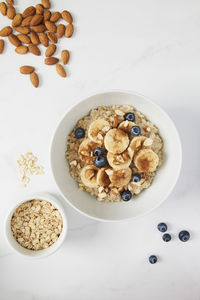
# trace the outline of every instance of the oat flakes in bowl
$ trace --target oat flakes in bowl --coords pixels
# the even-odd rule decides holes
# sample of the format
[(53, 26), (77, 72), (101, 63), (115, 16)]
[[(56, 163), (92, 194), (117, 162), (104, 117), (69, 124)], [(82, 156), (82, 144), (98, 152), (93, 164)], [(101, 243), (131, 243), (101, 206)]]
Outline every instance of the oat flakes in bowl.
[(158, 169), (162, 163), (162, 157), (163, 141), (159, 133), (159, 129), (140, 112), (130, 105), (114, 105), (110, 106), (100, 106), (90, 111), (88, 115), (79, 120), (68, 137), (67, 145), (66, 158), (69, 164), (71, 176), (78, 182), (80, 189), (94, 195), (99, 201), (112, 202), (128, 201), (140, 193), (151, 185)]
[(10, 213), (6, 221), (6, 235), (9, 243), (15, 251), (21, 254), (32, 257), (42, 257), (50, 255), (58, 249), (63, 242), (67, 232), (67, 223), (64, 210), (56, 198), (50, 195), (41, 193), (41, 194), (33, 195), (20, 202)]

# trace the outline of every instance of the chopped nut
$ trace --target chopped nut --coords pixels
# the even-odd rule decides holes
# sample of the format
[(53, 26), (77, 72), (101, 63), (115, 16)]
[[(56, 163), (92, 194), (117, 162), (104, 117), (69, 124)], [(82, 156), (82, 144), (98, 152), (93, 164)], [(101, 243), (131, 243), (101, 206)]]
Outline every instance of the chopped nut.
[(120, 116), (123, 116), (124, 114), (124, 112), (120, 110), (115, 110), (115, 113)]
[(71, 165), (77, 166), (77, 161), (76, 160), (72, 160), (74, 161), (70, 162), (70, 166)]
[(113, 124), (113, 128), (116, 128), (118, 126), (119, 122), (119, 120), (117, 116), (114, 116)]

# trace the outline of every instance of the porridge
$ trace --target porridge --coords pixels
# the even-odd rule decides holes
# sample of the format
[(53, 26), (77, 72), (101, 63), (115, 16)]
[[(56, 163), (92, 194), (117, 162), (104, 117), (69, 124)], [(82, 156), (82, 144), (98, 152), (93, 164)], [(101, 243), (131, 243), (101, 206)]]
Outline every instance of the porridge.
[(145, 189), (150, 186), (156, 174), (156, 172), (162, 163), (162, 155), (163, 141), (159, 134), (158, 128), (146, 118), (143, 114), (136, 110), (130, 105), (116, 105), (112, 106), (101, 106), (90, 111), (88, 115), (79, 120), (74, 128), (68, 137), (67, 144), (66, 158), (70, 167), (70, 174), (79, 183), (79, 188), (95, 196), (100, 201), (110, 201), (114, 202), (123, 201), (128, 201)]

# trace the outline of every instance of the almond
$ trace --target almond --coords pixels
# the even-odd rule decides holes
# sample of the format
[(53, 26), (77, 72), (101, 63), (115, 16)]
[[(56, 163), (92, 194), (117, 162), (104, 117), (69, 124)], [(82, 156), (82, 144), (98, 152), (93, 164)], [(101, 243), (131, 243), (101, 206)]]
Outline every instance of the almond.
[(50, 32), (47, 32), (48, 39), (52, 42), (55, 43), (57, 43), (57, 37), (54, 33)]
[(37, 4), (36, 7), (36, 14), (38, 14), (42, 15), (44, 11), (44, 8), (42, 4)]
[(37, 33), (33, 32), (31, 32), (30, 35), (30, 37), (32, 44), (37, 45), (41, 44), (40, 43), (40, 41)]
[(56, 66), (56, 70), (58, 74), (62, 77), (66, 77), (66, 75), (67, 77), (66, 72), (64, 68), (61, 64), (57, 64)]
[(44, 45), (42, 46), (48, 47), (49, 43), (49, 41), (47, 35), (48, 34), (43, 33), (39, 33), (39, 38), (40, 42)]
[(67, 50), (62, 50), (61, 55), (61, 59), (63, 64), (66, 65), (68, 63), (70, 56), (69, 51)]
[(0, 54), (2, 54), (4, 49), (4, 40), (2, 39), (0, 39)]
[(22, 34), (18, 34), (17, 36), (20, 41), (25, 44), (27, 44), (31, 43), (31, 41), (29, 37), (29, 36)]
[(51, 17), (50, 20), (50, 21), (54, 23), (58, 21), (61, 17), (61, 13), (59, 12), (54, 12)]
[(45, 54), (47, 58), (48, 57), (51, 57), (55, 52), (57, 47), (55, 46), (57, 45), (51, 44), (50, 44), (46, 50)]
[(12, 28), (9, 26), (7, 26), (3, 28), (0, 30), (0, 36), (3, 37), (7, 36), (12, 33)]
[(22, 44), (21, 43), (17, 36), (13, 34), (10, 34), (8, 37), (8, 39), (10, 42), (11, 43), (15, 46), (18, 47)]
[(30, 28), (28, 27), (19, 26), (15, 27), (15, 30), (19, 32), (20, 33), (24, 34), (28, 34), (30, 32)]
[(73, 20), (72, 16), (69, 11), (64, 10), (62, 13), (62, 17), (66, 22), (71, 23), (73, 22)]
[(7, 17), (10, 19), (14, 19), (14, 18), (16, 15), (16, 11), (14, 7), (13, 6), (9, 6), (7, 9)]
[(68, 39), (69, 38), (71, 37), (74, 31), (74, 29), (73, 24), (69, 24), (66, 26), (65, 35)]
[(6, 0), (7, 4), (10, 5), (14, 5), (14, 1), (12, 0)]
[(45, 21), (45, 25), (48, 30), (53, 33), (55, 33), (57, 30), (57, 28), (55, 24), (49, 21)]
[(27, 7), (24, 11), (22, 15), (23, 18), (27, 18), (26, 17), (35, 15), (36, 11), (36, 10), (34, 6), (29, 6), (31, 7)]
[(37, 32), (38, 33), (44, 32), (46, 29), (45, 25), (41, 24), (40, 25), (34, 26), (32, 26), (33, 31)]
[(51, 14), (52, 13), (48, 10), (47, 9), (44, 13), (44, 22), (50, 20)]
[(3, 2), (1, 2), (0, 5), (0, 11), (3, 16), (6, 16), (7, 12), (7, 5)]
[(33, 44), (29, 44), (28, 47), (29, 51), (33, 54), (37, 56), (40, 56), (41, 54), (40, 49), (36, 46), (38, 45)]
[(24, 46), (20, 46), (16, 48), (15, 51), (16, 53), (21, 54), (26, 54), (28, 51), (28, 47)]
[(54, 57), (47, 57), (44, 62), (45, 62), (46, 65), (51, 65), (58, 64), (56, 63), (60, 60), (58, 58)]
[(20, 69), (20, 73), (23, 74), (32, 74), (30, 73), (34, 72), (35, 68), (31, 66), (23, 65), (25, 66), (21, 66)]
[(30, 16), (26, 17), (22, 22), (21, 25), (24, 26), (30, 26), (31, 21), (33, 17), (34, 16)]
[(41, 1), (43, 6), (44, 6), (44, 8), (48, 9), (52, 6), (51, 5), (49, 0), (43, 0)]
[(12, 26), (15, 27), (21, 25), (22, 19), (23, 19), (21, 14), (20, 13), (16, 14), (16, 15), (13, 20), (12, 22)]
[(33, 86), (36, 88), (39, 86), (39, 80), (38, 75), (34, 72), (30, 74), (30, 80)]
[(57, 34), (58, 38), (61, 38), (65, 33), (65, 26), (63, 24), (59, 24), (57, 27)]
[(37, 14), (34, 16), (33, 17), (30, 24), (31, 26), (35, 26), (41, 24), (42, 20), (43, 20), (43, 16), (39, 14)]

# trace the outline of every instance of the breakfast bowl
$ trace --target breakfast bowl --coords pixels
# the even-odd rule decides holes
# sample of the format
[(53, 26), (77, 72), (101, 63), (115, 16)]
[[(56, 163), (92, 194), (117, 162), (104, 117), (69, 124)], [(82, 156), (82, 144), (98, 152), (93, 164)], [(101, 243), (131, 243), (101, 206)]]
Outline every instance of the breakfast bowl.
[[(107, 221), (120, 221), (144, 215), (159, 206), (169, 195), (173, 189), (177, 181), (180, 172), (182, 159), (182, 152), (180, 139), (178, 133), (174, 124), (168, 115), (156, 104), (145, 97), (132, 92), (118, 91), (110, 91), (103, 93), (94, 95), (87, 98), (74, 105), (64, 116), (59, 123), (55, 131), (52, 141), (50, 152), (51, 167), (54, 178), (59, 190), (68, 203), (81, 213), (96, 220)], [(67, 141), (67, 137), (72, 131), (76, 123), (85, 116), (92, 110), (100, 106), (112, 106), (115, 105), (132, 105), (138, 111), (145, 115), (149, 121), (156, 125), (163, 140), (163, 162), (156, 175), (150, 187), (135, 197), (132, 201), (110, 202), (98, 201), (95, 197), (79, 189), (76, 181), (71, 176), (69, 170), (69, 165), (66, 159)]]
[[(55, 197), (49, 194), (45, 193), (38, 193), (26, 197), (17, 203), (11, 210), (8, 215), (6, 219), (5, 226), (5, 234), (7, 241), (10, 246), (16, 253), (29, 258), (43, 258), (48, 256), (52, 254), (59, 249), (64, 241), (68, 231), (67, 218), (64, 209), (61, 204), (59, 200)], [(31, 225), (30, 219), (26, 222), (30, 224), (25, 224), (28, 213), (32, 209), (35, 220), (36, 218), (40, 221), (38, 226), (40, 235), (40, 243), (42, 237), (45, 243), (45, 237), (41, 236), (45, 217), (43, 218), (44, 212), (48, 217), (48, 210), (50, 206), (50, 214), (52, 214), (53, 230), (51, 226), (49, 228), (49, 237), (53, 232), (55, 236), (54, 230), (58, 227), (58, 222), (56, 222), (56, 216), (59, 216), (60, 224), (60, 231), (51, 243), (46, 243), (45, 247), (37, 250), (33, 249), (30, 249), (19, 242), (19, 238), (15, 237), (14, 238), (15, 232), (20, 232), (20, 239), (23, 233), (28, 228), (31, 235), (29, 233), (28, 238), (36, 232), (37, 225), (34, 224), (34, 220)], [(41, 211), (37, 211), (37, 207), (32, 206), (29, 204), (37, 201), (41, 206)], [(46, 224), (49, 223), (49, 219), (46, 217)], [(15, 216), (15, 224), (13, 224), (13, 217)], [(47, 206), (42, 207), (42, 203)], [(17, 210), (19, 214), (16, 216)], [(38, 238), (35, 235), (34, 238)], [(18, 224), (15, 226), (16, 222)], [(45, 229), (45, 234), (47, 231)], [(20, 208), (22, 208), (20, 211), (19, 213)], [(52, 212), (53, 210), (54, 214)]]

